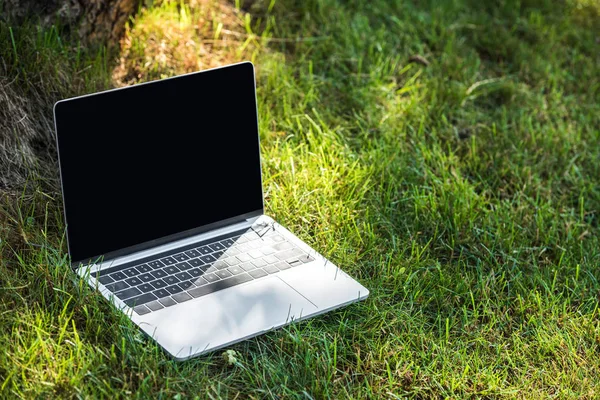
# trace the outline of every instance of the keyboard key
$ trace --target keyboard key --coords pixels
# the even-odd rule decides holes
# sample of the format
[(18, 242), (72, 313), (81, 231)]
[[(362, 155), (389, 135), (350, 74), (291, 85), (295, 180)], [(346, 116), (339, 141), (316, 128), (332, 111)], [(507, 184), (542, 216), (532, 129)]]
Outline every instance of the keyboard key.
[(160, 278), (164, 277), (168, 275), (165, 271), (161, 269), (157, 269), (157, 270), (151, 272), (151, 275), (155, 277), (156, 278)]
[(183, 253), (180, 253), (172, 256), (175, 260), (180, 262), (188, 260), (190, 257)]
[(280, 271), (279, 270), (275, 265), (268, 265), (264, 267), (263, 266), (263, 270), (270, 274), (276, 273)]
[(178, 280), (175, 276), (168, 276), (162, 279), (170, 285), (171, 285), (175, 284), (179, 282), (179, 278)]
[(290, 266), (295, 267), (296, 267), (303, 264), (299, 259), (296, 258), (294, 259), (287, 260), (287, 262)]
[(192, 277), (192, 275), (191, 275), (186, 272), (181, 272), (174, 275), (178, 278), (178, 279), (182, 281), (191, 279)]
[(123, 300), (136, 296), (143, 294), (141, 293), (143, 292), (136, 288), (131, 288), (118, 292), (114, 295), (120, 299)]
[(315, 258), (309, 255), (303, 255), (298, 258), (301, 262), (306, 263), (307, 263), (311, 262), (315, 260)]
[(241, 253), (236, 247), (231, 247), (226, 250), (225, 253), (228, 256), (234, 256)]
[[(205, 273), (213, 273), (217, 271), (219, 269), (213, 266), (208, 266), (208, 265), (202, 268)], [(206, 267), (208, 268), (205, 268)]]
[(157, 299), (157, 298), (154, 294), (150, 293), (147, 293), (140, 296), (134, 297), (127, 300), (125, 300), (125, 305), (126, 304), (131, 307), (138, 305), (144, 304)]
[(219, 259), (224, 253), (224, 251), (217, 251), (211, 254), (214, 258)]
[(138, 275), (140, 273), (137, 269), (133, 268), (130, 268), (123, 271), (126, 276), (127, 274), (127, 277), (132, 277)]
[(150, 310), (155, 311), (159, 310), (165, 307), (158, 301), (153, 301), (149, 303), (144, 306), (148, 307)]
[(296, 248), (294, 250), (296, 253), (296, 257), (293, 257), (299, 259), (301, 257), (307, 257), (308, 255), (302, 249)]
[(200, 256), (201, 254), (200, 252), (194, 249), (183, 252), (188, 256), (188, 257), (193, 258)]
[(289, 269), (292, 267), (286, 262), (282, 261), (275, 264), (272, 264), (280, 270), (284, 270)]
[(270, 264), (278, 262), (279, 260), (278, 258), (272, 255), (270, 255), (263, 258), (263, 259), (266, 263)]
[(182, 271), (192, 268), (192, 264), (191, 266), (188, 262), (182, 262), (175, 265), (178, 269)]
[(158, 298), (166, 297), (170, 295), (170, 294), (166, 289), (162, 289), (162, 288), (153, 292)]
[(174, 266), (170, 266), (163, 269), (168, 275), (172, 275), (181, 271), (176, 267)]
[(106, 285), (106, 287), (109, 291), (113, 292), (117, 292), (125, 289), (129, 287), (129, 286), (126, 282), (122, 281), (118, 282), (117, 282)]
[(120, 272), (116, 272), (109, 275), (114, 281), (120, 281), (126, 279), (127, 277), (124, 273), (119, 271)]
[(261, 232), (261, 237), (263, 238), (270, 237), (276, 234), (275, 228), (272, 226), (268, 228), (265, 230), (264, 228)]
[(277, 234), (272, 236), (271, 235), (271, 239), (277, 242), (281, 242), (285, 240), (281, 235)]
[(234, 245), (234, 241), (231, 239), (225, 239), (220, 242), (226, 247), (230, 247)]
[(270, 237), (263, 237), (262, 240), (265, 246), (266, 245), (271, 245), (277, 242), (273, 241)]
[(253, 241), (260, 238), (254, 231), (251, 230), (245, 233), (244, 233), (243, 237), (246, 237), (249, 241)]
[(196, 298), (221, 290), (243, 283), (253, 280), (251, 276), (245, 273), (214, 283), (206, 285), (196, 288), (192, 289), (187, 292), (195, 298)]
[(137, 277), (134, 277), (126, 279), (126, 281), (129, 285), (134, 286), (138, 285), (142, 283), (144, 283)]
[(149, 282), (154, 280), (155, 278), (149, 273), (145, 273), (138, 276), (138, 278), (143, 282)]
[(136, 287), (138, 289), (144, 293), (148, 293), (153, 291), (155, 289), (152, 285), (148, 283), (145, 283)]
[(181, 292), (172, 296), (173, 299), (179, 303), (181, 303), (192, 299), (192, 296), (185, 292)]
[(220, 251), (225, 249), (225, 246), (217, 242), (218, 243), (215, 243), (208, 245), (213, 251)]
[(200, 286), (204, 285), (208, 283), (204, 278), (200, 277), (190, 280), (193, 282), (195, 286)]
[(136, 307), (135, 306), (134, 311), (139, 315), (143, 315), (151, 312), (150, 309), (149, 309), (143, 305), (141, 305)]
[(213, 251), (207, 246), (203, 246), (195, 249), (200, 252), (200, 253), (204, 255), (209, 254)]
[(149, 266), (154, 269), (159, 268), (165, 266), (163, 263), (158, 260), (156, 260), (148, 263)]
[(206, 263), (211, 263), (215, 261), (216, 261), (216, 259), (210, 255), (205, 255), (200, 257), (201, 260)]
[(200, 266), (206, 264), (203, 261), (197, 258), (196, 259), (192, 259), (187, 262), (193, 266)]
[(263, 240), (258, 240), (256, 241), (255, 241), (247, 243), (247, 245), (251, 247), (253, 249), (257, 249), (263, 246), (265, 244), (261, 241)]
[(300, 256), (304, 254), (305, 254), (302, 250), (295, 248), (287, 250), (286, 250), (279, 252), (274, 255), (276, 257), (280, 260), (285, 260), (291, 258)]
[(271, 247), (267, 246), (259, 249), (264, 255), (267, 255), (272, 254), (276, 252), (276, 250)]
[(199, 268), (196, 268), (192, 269), (187, 271), (187, 272), (194, 277), (198, 277), (202, 275), (203, 273)]
[(238, 266), (240, 267), (245, 271), (249, 271), (253, 270), (257, 268), (257, 266), (250, 262), (247, 262), (240, 265)]
[(174, 258), (170, 257), (166, 257), (159, 260), (162, 262), (166, 265), (172, 265), (177, 263), (177, 262)]
[(249, 254), (245, 253), (241, 253), (243, 254), (239, 254), (235, 257), (238, 258), (240, 261), (245, 262), (250, 261), (252, 258)]
[(251, 263), (257, 267), (262, 267), (268, 264), (267, 263), (265, 260), (261, 259), (255, 259), (254, 261), (253, 259)]
[(105, 276), (103, 276), (98, 279), (100, 283), (104, 284), (102, 285), (107, 285), (107, 284), (115, 282), (113, 281), (115, 280), (108, 275)]
[(196, 286), (201, 286), (207, 283), (207, 281), (202, 277), (196, 277), (194, 278), (193, 278), (189, 281), (191, 282)]
[(259, 250), (256, 249), (249, 252), (248, 253), (251, 257), (255, 259), (263, 257), (263, 253)]
[(210, 273), (203, 275), (203, 277), (204, 279), (211, 283), (219, 280), (219, 277), (214, 274)]
[(141, 273), (144, 273), (149, 272), (153, 269), (149, 266), (150, 265), (144, 264), (134, 267)]
[(158, 289), (163, 288), (169, 285), (164, 281), (160, 279), (156, 280), (149, 283), (155, 288)]
[(166, 290), (171, 294), (175, 294), (180, 292), (184, 290), (177, 285), (173, 285), (166, 288)]
[(216, 271), (215, 274), (222, 279), (224, 279), (233, 275), (228, 271), (226, 270), (218, 270), (220, 271)]
[(220, 260), (216, 262), (211, 266), (213, 267), (217, 269), (217, 270), (226, 269), (229, 265), (223, 261)]
[(241, 253), (246, 252), (252, 250), (252, 248), (246, 244), (238, 244), (240, 245), (236, 245), (236, 249), (240, 251)]
[(237, 275), (244, 272), (244, 270), (238, 266), (234, 266), (227, 269), (232, 275)]
[(165, 297), (160, 299), (159, 298), (159, 302), (166, 307), (172, 306), (177, 304), (178, 303), (169, 297)]
[(294, 248), (294, 247), (291, 243), (287, 242), (281, 242), (273, 245), (272, 246), (275, 250), (280, 251), (281, 251)]
[(258, 269), (248, 272), (253, 278), (257, 279), (268, 275), (267, 273), (260, 269)]
[(241, 261), (235, 257), (229, 257), (224, 260), (229, 266), (233, 266), (241, 263)]
[(186, 290), (192, 287), (194, 287), (194, 285), (192, 281), (183, 281), (185, 282), (180, 282), (178, 285), (184, 290)]

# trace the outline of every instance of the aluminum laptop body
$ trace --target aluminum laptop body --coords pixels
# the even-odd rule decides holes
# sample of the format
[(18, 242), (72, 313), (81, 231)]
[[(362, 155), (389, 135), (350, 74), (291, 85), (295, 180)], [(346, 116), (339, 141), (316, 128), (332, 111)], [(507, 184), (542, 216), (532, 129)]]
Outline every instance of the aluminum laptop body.
[(253, 64), (245, 62), (224, 67), (60, 101), (54, 106), (54, 113), (69, 251), (74, 270), (175, 359), (184, 360), (235, 343), (289, 323), (311, 317), (366, 298), (369, 291), (290, 232), (264, 213), (255, 82)]

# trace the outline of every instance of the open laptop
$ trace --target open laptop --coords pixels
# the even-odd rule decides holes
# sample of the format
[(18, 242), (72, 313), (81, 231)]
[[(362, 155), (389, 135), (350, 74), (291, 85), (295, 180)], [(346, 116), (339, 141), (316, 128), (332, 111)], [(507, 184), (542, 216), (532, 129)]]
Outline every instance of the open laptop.
[(314, 316), (367, 297), (368, 290), (264, 213), (254, 70), (252, 63), (246, 62), (224, 67), (56, 102), (54, 111), (69, 252), (71, 264), (78, 274), (115, 306), (127, 314), (135, 324), (177, 360), (184, 360), (260, 334), (295, 321)]

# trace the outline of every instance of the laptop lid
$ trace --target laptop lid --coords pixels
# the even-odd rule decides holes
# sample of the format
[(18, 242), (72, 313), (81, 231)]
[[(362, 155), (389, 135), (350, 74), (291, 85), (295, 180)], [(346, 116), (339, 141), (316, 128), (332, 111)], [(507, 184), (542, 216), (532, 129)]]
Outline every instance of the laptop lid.
[(103, 257), (109, 259), (241, 221), (264, 212), (261, 176), (256, 96), (253, 64), (248, 62), (61, 101), (55, 104), (54, 113), (69, 252), (73, 266)]

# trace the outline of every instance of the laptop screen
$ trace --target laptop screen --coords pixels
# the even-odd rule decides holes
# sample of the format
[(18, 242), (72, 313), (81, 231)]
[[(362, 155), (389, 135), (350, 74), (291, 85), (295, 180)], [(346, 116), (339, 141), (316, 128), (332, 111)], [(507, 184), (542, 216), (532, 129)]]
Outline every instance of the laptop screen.
[(253, 65), (248, 62), (231, 66), (63, 101), (54, 106), (69, 247), (72, 262), (83, 261), (149, 242), (156, 244), (166, 237), (177, 238), (227, 220), (235, 222), (237, 217), (263, 210), (257, 113)]

